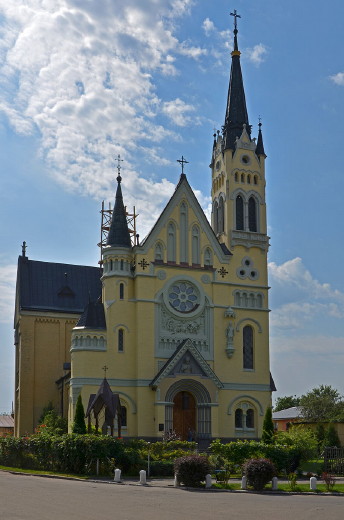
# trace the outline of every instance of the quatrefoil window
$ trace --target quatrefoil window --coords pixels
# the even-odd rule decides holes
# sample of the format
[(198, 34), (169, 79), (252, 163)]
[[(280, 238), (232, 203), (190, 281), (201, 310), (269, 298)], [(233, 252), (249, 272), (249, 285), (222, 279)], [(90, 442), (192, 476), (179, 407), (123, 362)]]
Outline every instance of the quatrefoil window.
[(169, 290), (168, 295), (168, 299), (171, 306), (176, 310), (183, 313), (189, 313), (195, 310), (199, 305), (199, 296), (198, 291), (195, 286), (190, 283), (186, 282), (177, 282), (172, 285)]

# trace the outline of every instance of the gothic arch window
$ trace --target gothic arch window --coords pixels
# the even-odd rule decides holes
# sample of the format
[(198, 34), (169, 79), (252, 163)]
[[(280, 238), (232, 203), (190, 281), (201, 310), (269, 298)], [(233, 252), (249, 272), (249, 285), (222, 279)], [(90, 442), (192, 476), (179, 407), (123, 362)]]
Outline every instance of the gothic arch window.
[(234, 178), (236, 183), (237, 181), (238, 183), (238, 172), (235, 172)]
[(262, 296), (261, 294), (257, 294), (256, 300), (256, 304), (257, 308), (262, 308)]
[(250, 325), (246, 325), (243, 329), (243, 368), (249, 370), (254, 368), (253, 343), (253, 329)]
[(124, 261), (122, 258), (120, 261), (120, 270), (124, 270)]
[(123, 427), (127, 427), (127, 407), (123, 405), (121, 407), (121, 426)]
[(168, 223), (168, 229), (167, 250), (167, 260), (170, 262), (176, 262), (176, 231), (175, 226), (173, 222)]
[(249, 199), (248, 204), (248, 211), (249, 231), (257, 232), (257, 214), (256, 201), (255, 199), (252, 195)]
[(207, 247), (205, 250), (204, 255), (204, 265), (207, 266), (212, 266), (213, 264), (213, 257), (211, 249)]
[(235, 429), (240, 430), (239, 437), (243, 433), (247, 433), (254, 434), (255, 424), (255, 411), (251, 403), (247, 402), (240, 402), (237, 406), (235, 413)]
[(213, 215), (214, 231), (216, 235), (218, 232), (218, 205), (217, 201), (215, 201), (213, 209)]
[(120, 283), (119, 288), (119, 299), (122, 300), (124, 299), (124, 284), (122, 283)]
[(236, 229), (239, 230), (244, 230), (244, 204), (243, 199), (241, 195), (236, 196)]
[(254, 177), (254, 184), (257, 185), (258, 183), (258, 177), (256, 174)]
[(236, 306), (240, 306), (241, 304), (241, 299), (240, 294), (241, 293), (237, 292), (235, 293), (234, 302)]
[(110, 271), (114, 270), (113, 269), (113, 261), (111, 258), (110, 263)]
[(254, 410), (251, 408), (249, 408), (246, 412), (246, 428), (251, 429), (255, 428), (254, 427)]
[(163, 248), (161, 243), (159, 242), (157, 242), (155, 246), (155, 250), (154, 254), (155, 262), (163, 262)]
[(124, 329), (120, 328), (117, 333), (118, 335), (118, 352), (124, 352)]
[(198, 226), (194, 225), (192, 229), (192, 264), (200, 265), (200, 231)]
[(245, 182), (245, 178), (244, 174), (241, 174), (241, 183), (244, 183)]
[(251, 176), (252, 175), (248, 174), (247, 179), (247, 183), (250, 184), (251, 184)]
[(180, 263), (188, 263), (188, 208), (185, 202), (182, 202), (180, 206)]
[(218, 221), (217, 232), (219, 233), (223, 233), (224, 231), (224, 202), (222, 197), (220, 197), (218, 209)]

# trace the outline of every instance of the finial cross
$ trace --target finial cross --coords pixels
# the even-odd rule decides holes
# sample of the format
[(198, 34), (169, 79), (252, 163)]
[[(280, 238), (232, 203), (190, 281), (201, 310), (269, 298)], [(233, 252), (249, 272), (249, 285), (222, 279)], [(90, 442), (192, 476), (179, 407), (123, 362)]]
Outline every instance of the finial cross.
[(120, 176), (121, 167), (120, 162), (124, 162), (123, 161), (120, 157), (120, 154), (118, 154), (117, 159), (117, 164), (118, 176)]
[(26, 256), (26, 252), (27, 246), (25, 241), (23, 241), (22, 248), (22, 256), (24, 257)]
[(104, 376), (106, 379), (106, 373), (108, 369), (108, 368), (105, 364), (103, 368), (102, 368), (104, 371)]
[(237, 18), (241, 18), (241, 16), (237, 14), (237, 10), (235, 9), (233, 13), (230, 13), (230, 15), (234, 17), (234, 29), (237, 30)]
[(182, 166), (182, 174), (184, 174), (184, 164), (188, 164), (189, 163), (183, 156), (182, 154), (182, 158), (179, 160), (176, 161), (179, 162)]

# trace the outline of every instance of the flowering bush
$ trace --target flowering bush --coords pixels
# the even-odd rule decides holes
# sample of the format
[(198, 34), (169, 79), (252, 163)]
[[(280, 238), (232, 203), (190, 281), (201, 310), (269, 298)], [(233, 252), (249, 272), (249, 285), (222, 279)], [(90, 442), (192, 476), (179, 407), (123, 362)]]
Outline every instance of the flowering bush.
[(243, 466), (243, 472), (247, 479), (247, 484), (255, 489), (253, 490), (261, 491), (265, 486), (276, 474), (276, 469), (273, 463), (268, 459), (260, 458), (258, 459), (251, 459), (246, 462)]

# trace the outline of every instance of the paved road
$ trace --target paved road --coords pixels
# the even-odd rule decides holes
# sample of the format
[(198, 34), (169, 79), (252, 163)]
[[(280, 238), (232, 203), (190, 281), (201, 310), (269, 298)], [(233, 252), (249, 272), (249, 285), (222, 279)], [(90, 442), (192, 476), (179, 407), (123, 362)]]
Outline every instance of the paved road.
[(0, 520), (7, 520), (133, 520), (175, 520), (179, 519), (198, 520), (228, 519), (233, 520), (311, 520), (344, 520), (344, 497), (311, 495), (301, 496), (296, 495), (290, 496), (263, 495), (243, 493), (193, 491), (169, 487), (144, 486), (126, 484), (122, 485), (64, 480), (12, 474), (0, 471)]

